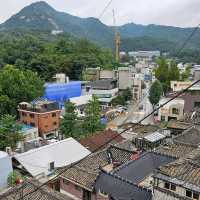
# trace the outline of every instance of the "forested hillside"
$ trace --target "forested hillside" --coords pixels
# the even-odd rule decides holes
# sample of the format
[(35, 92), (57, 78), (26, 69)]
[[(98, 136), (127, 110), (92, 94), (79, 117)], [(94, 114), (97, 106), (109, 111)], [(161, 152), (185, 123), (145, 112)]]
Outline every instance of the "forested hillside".
[(33, 71), (38, 72), (39, 76), (46, 80), (50, 81), (54, 74), (62, 72), (67, 74), (72, 79), (77, 79), (81, 78), (81, 73), (84, 68), (89, 67), (94, 67), (111, 68), (115, 65), (113, 56), (110, 50), (101, 48), (90, 42), (84, 39), (78, 39), (65, 34), (57, 36), (52, 35), (47, 32), (10, 32), (6, 34), (1, 32), (0, 36), (0, 66), (1, 68), (7, 64), (14, 65), (18, 68), (23, 69), (29, 69)]

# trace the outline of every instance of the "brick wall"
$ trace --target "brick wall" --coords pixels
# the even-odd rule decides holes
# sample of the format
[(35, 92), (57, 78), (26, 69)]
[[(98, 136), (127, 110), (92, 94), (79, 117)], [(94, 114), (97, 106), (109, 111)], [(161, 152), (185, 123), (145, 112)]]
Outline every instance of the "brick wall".
[[(60, 181), (60, 192), (64, 194), (65, 194), (65, 192), (70, 194), (74, 196), (78, 199), (83, 199), (83, 193), (84, 189), (68, 181), (66, 181), (61, 178)], [(110, 198), (102, 196), (98, 193), (97, 195), (94, 191), (91, 195), (91, 200), (107, 200)]]
[[(19, 112), (20, 117), (20, 121), (23, 123), (30, 125), (35, 125), (35, 127), (38, 127), (39, 134), (43, 137), (43, 134), (53, 131), (59, 128), (60, 120), (60, 111), (54, 111), (46, 113), (37, 113), (21, 110)], [(55, 115), (52, 114), (55, 113)]]

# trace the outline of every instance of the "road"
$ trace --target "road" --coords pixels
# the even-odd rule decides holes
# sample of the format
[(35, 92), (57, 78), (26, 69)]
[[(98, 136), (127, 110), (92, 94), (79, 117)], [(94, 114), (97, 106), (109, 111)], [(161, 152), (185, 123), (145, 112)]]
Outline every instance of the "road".
[[(151, 113), (153, 109), (151, 104), (148, 98), (149, 94), (150, 84), (148, 84), (147, 83), (145, 92), (144, 92), (142, 100), (138, 103), (137, 104), (133, 104), (129, 105), (128, 109), (128, 113), (125, 115), (120, 116), (113, 120), (111, 123), (113, 126), (120, 126), (127, 123), (136, 123), (138, 122), (150, 113)], [(141, 123), (145, 125), (150, 124), (154, 124), (153, 116), (150, 116)], [(143, 107), (143, 109), (141, 110), (139, 110), (139, 107)]]

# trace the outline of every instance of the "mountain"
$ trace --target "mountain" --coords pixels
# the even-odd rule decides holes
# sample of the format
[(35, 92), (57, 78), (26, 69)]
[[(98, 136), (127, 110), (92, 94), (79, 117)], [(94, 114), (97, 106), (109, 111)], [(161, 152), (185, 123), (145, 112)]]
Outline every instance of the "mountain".
[(81, 18), (67, 14), (68, 13), (59, 12), (57, 11), (45, 2), (41, 1), (32, 4), (22, 9), (20, 12), (13, 16), (4, 23), (0, 25), (0, 30), (3, 31), (18, 30), (22, 30), (20, 29), (26, 30), (53, 31), (53, 30), (66, 32), (79, 37), (85, 37), (103, 44), (107, 42), (108, 40), (113, 38), (113, 34), (111, 28), (105, 25), (97, 19), (93, 18)]
[[(95, 18), (82, 18), (78, 17), (65, 13), (57, 11), (45, 2), (41, 1), (32, 4), (22, 9), (20, 12), (13, 16), (4, 23), (0, 25), (0, 31), (22, 30), (53, 31), (53, 30), (66, 32), (74, 36), (86, 38), (99, 44), (103, 46), (112, 47), (113, 45), (113, 37), (114, 39), (113, 27), (105, 25), (99, 20)], [(145, 47), (145, 43), (151, 47), (156, 46), (153, 48), (159, 48), (162, 50), (166, 49), (167, 50), (174, 45), (178, 46), (190, 35), (193, 30), (192, 28), (184, 28), (165, 26), (151, 25), (145, 26), (131, 23), (121, 26), (117, 27), (121, 35), (123, 43), (122, 45), (122, 49), (126, 49), (127, 45), (131, 50), (131, 44), (133, 47), (137, 46), (137, 49), (142, 49)], [(200, 48), (200, 35), (196, 34), (189, 43), (188, 46), (190, 48)], [(166, 44), (170, 43), (167, 48), (162, 48)]]

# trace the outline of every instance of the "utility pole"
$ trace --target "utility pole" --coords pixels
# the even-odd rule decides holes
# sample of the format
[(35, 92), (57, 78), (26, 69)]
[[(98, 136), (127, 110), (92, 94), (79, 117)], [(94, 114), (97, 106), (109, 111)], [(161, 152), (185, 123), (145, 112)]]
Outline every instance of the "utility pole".
[(115, 40), (114, 38), (115, 42), (115, 56), (116, 62), (119, 62), (120, 58), (120, 54), (119, 56), (120, 52), (119, 53), (120, 49), (120, 34), (117, 28), (116, 23), (115, 12), (113, 9), (113, 20), (114, 30)]

